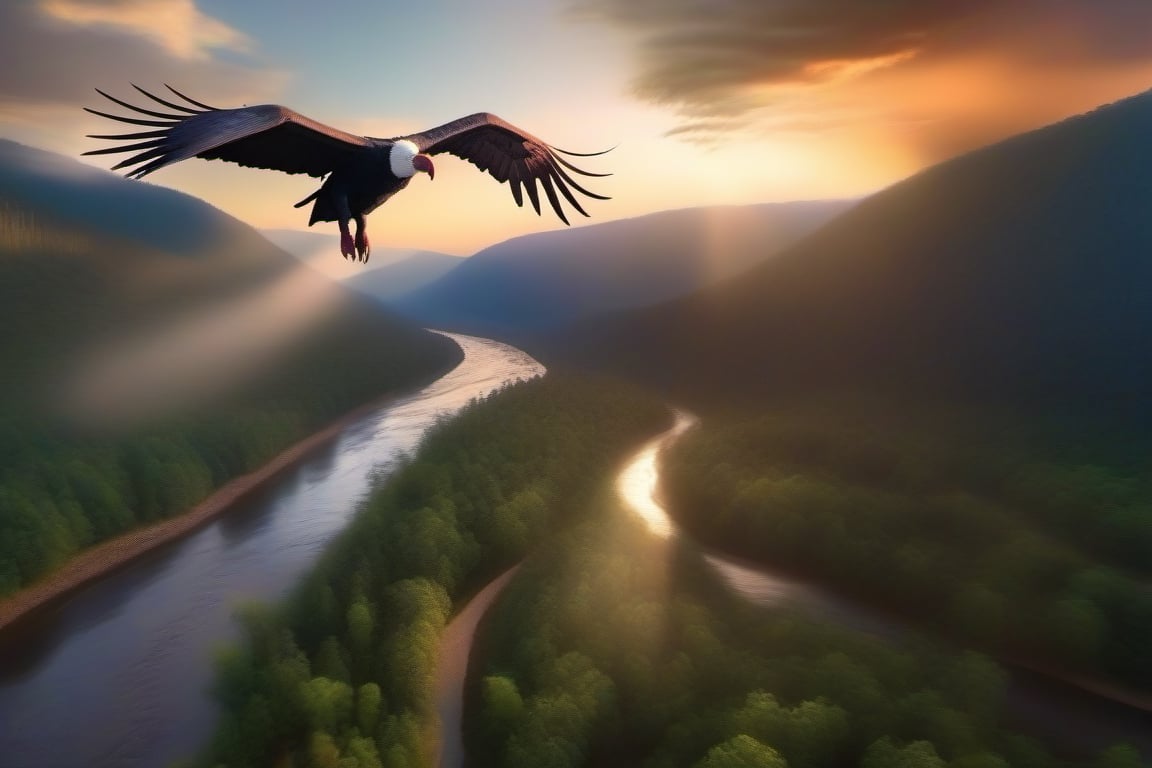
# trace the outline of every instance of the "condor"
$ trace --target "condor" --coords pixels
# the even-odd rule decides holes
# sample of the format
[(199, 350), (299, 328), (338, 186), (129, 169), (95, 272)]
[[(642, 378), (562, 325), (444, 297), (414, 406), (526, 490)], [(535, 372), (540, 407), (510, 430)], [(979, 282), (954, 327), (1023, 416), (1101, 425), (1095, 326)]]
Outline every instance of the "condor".
[[(494, 115), (480, 112), (419, 133), (385, 139), (357, 136), (323, 124), (280, 105), (265, 105), (228, 109), (211, 107), (166, 86), (180, 102), (165, 100), (133, 84), (133, 88), (168, 111), (137, 106), (96, 89), (104, 97), (134, 113), (122, 116), (85, 108), (90, 113), (121, 122), (156, 129), (132, 133), (88, 137), (119, 142), (113, 146), (89, 151), (84, 155), (135, 153), (112, 168), (128, 168), (127, 176), (138, 179), (166, 166), (193, 157), (224, 160), (245, 166), (324, 178), (321, 187), (295, 206), (313, 203), (309, 226), (319, 221), (337, 221), (341, 235), (341, 252), (347, 258), (368, 259), (370, 250), (365, 217), (403, 188), (421, 171), (434, 178), (433, 155), (448, 153), (468, 161), (500, 182), (508, 182), (517, 206), (522, 206), (525, 191), (536, 213), (540, 214), (539, 181), (553, 210), (565, 224), (569, 224), (557, 192), (579, 213), (588, 216), (572, 190), (593, 199), (610, 199), (582, 188), (567, 171), (586, 176), (609, 176), (579, 169), (559, 155), (591, 157), (605, 152), (581, 154), (558, 149)], [(355, 237), (349, 232), (349, 221), (356, 222)]]

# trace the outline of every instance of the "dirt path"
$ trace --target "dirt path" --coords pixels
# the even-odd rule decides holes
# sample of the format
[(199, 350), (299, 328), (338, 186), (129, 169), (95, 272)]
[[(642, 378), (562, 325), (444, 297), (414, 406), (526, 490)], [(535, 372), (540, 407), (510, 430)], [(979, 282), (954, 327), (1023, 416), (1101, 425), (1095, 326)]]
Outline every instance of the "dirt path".
[(177, 540), (224, 513), (236, 502), (273, 479), (317, 449), (333, 440), (350, 424), (396, 399), (394, 394), (353, 410), (335, 422), (286, 449), (257, 470), (229, 481), (200, 503), (181, 515), (133, 530), (80, 552), (61, 567), (33, 584), (0, 601), (0, 630), (32, 611), (91, 581), (110, 573), (158, 546)]
[(515, 566), (486, 585), (447, 626), (441, 638), (438, 655), (435, 688), (436, 705), (440, 721), (440, 729), (433, 765), (443, 768), (460, 768), (464, 762), (462, 722), (464, 686), (470, 654), (478, 623), (491, 605), (521, 566)]

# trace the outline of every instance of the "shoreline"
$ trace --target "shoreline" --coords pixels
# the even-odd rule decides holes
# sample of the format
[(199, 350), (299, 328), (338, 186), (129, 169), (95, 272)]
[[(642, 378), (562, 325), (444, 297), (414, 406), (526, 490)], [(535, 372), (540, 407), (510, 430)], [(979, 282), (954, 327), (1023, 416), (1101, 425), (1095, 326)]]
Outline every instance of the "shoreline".
[(78, 589), (111, 573), (159, 547), (177, 541), (224, 514), (245, 497), (261, 489), (283, 472), (291, 468), (316, 450), (331, 442), (350, 424), (414, 391), (418, 391), (450, 372), (452, 368), (402, 393), (390, 393), (357, 407), (315, 432), (289, 446), (253, 471), (234, 478), (212, 492), (203, 500), (184, 512), (141, 528), (135, 528), (81, 551), (57, 569), (0, 601), (0, 633), (29, 615)]
[[(662, 479), (659, 475), (653, 495), (660, 503), (673, 532), (689, 540), (704, 558), (711, 555), (775, 578), (781, 578), (822, 592), (852, 608), (862, 606), (863, 610), (917, 631), (929, 633), (958, 648), (970, 648), (967, 644), (942, 628), (933, 626), (914, 614), (887, 606), (875, 604), (867, 595), (855, 595), (834, 581), (827, 581), (811, 574), (782, 569), (742, 551), (734, 551), (724, 542), (715, 541), (686, 526), (674, 516), (668, 504)], [(1066, 686), (1081, 693), (1152, 715), (1152, 694), (1128, 687), (1121, 682), (1089, 673), (1066, 670), (1040, 662), (1036, 662), (1012, 653), (977, 647), (973, 649), (986, 655), (1000, 665), (1040, 677), (1048, 682)], [(658, 452), (663, 449), (665, 440), (679, 436), (677, 432), (661, 434)], [(690, 414), (682, 414), (687, 418), (692, 418)]]
[(704, 542), (669, 515), (682, 535), (687, 537), (705, 556), (711, 555), (774, 578), (781, 578), (820, 592), (852, 608), (863, 606), (862, 610), (905, 628), (931, 635), (957, 648), (975, 650), (1005, 667), (1012, 667), (1051, 682), (1061, 684), (1089, 695), (1147, 713), (1152, 714), (1152, 694), (1128, 687), (1121, 682), (1076, 671), (1062, 670), (1057, 667), (1033, 661), (1017, 654), (968, 645), (950, 632), (922, 620), (914, 614), (871, 602), (868, 598), (845, 590), (834, 582), (827, 582), (808, 574), (775, 568), (771, 564), (717, 544)]

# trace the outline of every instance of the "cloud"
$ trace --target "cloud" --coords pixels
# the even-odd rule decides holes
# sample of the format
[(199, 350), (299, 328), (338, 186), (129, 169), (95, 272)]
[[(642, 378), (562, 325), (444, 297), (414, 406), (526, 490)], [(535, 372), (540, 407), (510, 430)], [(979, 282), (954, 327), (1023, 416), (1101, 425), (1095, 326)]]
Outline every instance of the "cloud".
[[(1143, 0), (758, 0), (576, 0), (577, 16), (617, 28), (635, 42), (634, 94), (646, 101), (672, 108), (684, 120), (672, 133), (697, 140), (750, 131), (857, 131), (865, 127), (900, 135), (933, 157), (1003, 135), (1004, 131), (1083, 109), (1118, 96), (1116, 82), (1138, 82), (1137, 71), (1152, 74), (1152, 2)], [(1086, 72), (1099, 84), (1094, 102), (1083, 86)], [(1065, 97), (1059, 92), (1065, 79), (1077, 83)], [(1022, 91), (1041, 87), (1043, 95)]]
[(286, 86), (287, 74), (263, 63), (256, 45), (241, 32), (199, 11), (191, 0), (37, 0), (33, 2), (0, 2), (0, 48), (10, 65), (0, 68), (0, 134), (37, 146), (71, 153), (86, 148), (83, 135), (109, 126), (81, 111), (80, 106), (112, 107), (92, 90), (97, 87), (122, 97), (134, 95), (128, 84), (134, 82), (152, 90), (166, 82), (196, 98), (199, 93), (208, 103), (235, 104), (272, 100)]
[[(76, 108), (94, 99), (93, 88), (119, 89), (134, 81), (151, 84), (169, 82), (185, 91), (210, 91), (216, 99), (228, 100), (273, 92), (284, 81), (284, 74), (265, 67), (255, 55), (237, 58), (239, 50), (252, 50), (252, 43), (240, 32), (199, 12), (189, 0), (42, 0), (38, 2), (0, 3), (0, 47), (10, 65), (0, 68), (0, 115), (32, 106), (69, 105)], [(224, 57), (213, 54), (216, 48), (228, 48), (231, 55)], [(145, 4), (151, 15), (144, 13)]]
[(854, 0), (653, 0), (587, 0), (578, 6), (585, 16), (618, 25), (638, 38), (640, 72), (635, 84), (638, 94), (653, 101), (681, 106), (689, 113), (710, 113), (732, 102), (734, 94), (749, 86), (814, 84), (903, 63), (913, 58), (956, 25), (990, 5), (989, 0), (879, 0), (871, 3)]
[(250, 41), (244, 34), (199, 11), (192, 0), (41, 0), (40, 10), (51, 18), (81, 27), (95, 26), (128, 32), (158, 43), (171, 54), (182, 59), (207, 59), (212, 49), (250, 50)]

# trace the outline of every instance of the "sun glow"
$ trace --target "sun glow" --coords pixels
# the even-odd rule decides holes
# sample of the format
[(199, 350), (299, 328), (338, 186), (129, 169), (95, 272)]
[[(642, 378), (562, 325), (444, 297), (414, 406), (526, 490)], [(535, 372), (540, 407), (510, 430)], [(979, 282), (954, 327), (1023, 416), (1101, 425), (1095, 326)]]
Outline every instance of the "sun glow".
[(913, 59), (920, 53), (919, 49), (914, 48), (887, 55), (860, 59), (832, 59), (821, 61), (811, 62), (804, 67), (803, 72), (806, 77), (823, 81), (830, 80), (836, 81), (850, 79), (878, 70), (888, 68)]
[[(670, 544), (680, 533), (659, 499), (659, 459), (660, 453), (698, 423), (698, 418), (679, 410), (672, 428), (646, 444), (626, 464), (617, 477), (617, 494), (627, 507), (645, 523), (649, 531), (665, 543), (659, 557), (649, 558), (650, 578), (668, 582), (672, 550)], [(780, 577), (701, 547), (700, 554), (732, 591), (751, 603), (765, 607), (793, 604), (806, 605), (826, 614), (846, 614), (846, 609), (837, 601), (829, 598), (814, 588), (796, 581)]]
[(659, 475), (657, 465), (658, 456), (662, 449), (675, 440), (698, 421), (695, 417), (683, 412), (677, 412), (675, 424), (671, 429), (648, 443), (633, 457), (620, 473), (617, 480), (617, 492), (620, 498), (642, 518), (652, 532), (662, 538), (670, 538), (676, 531), (664, 508), (657, 499)]
[(260, 291), (182, 318), (163, 327), (150, 327), (128, 337), (117, 337), (89, 351), (62, 380), (67, 382), (62, 404), (64, 412), (84, 424), (105, 427), (119, 426), (200, 402), (254, 377), (277, 359), (290, 342), (336, 307), (343, 295), (338, 287), (318, 278), (308, 267), (298, 266)]

